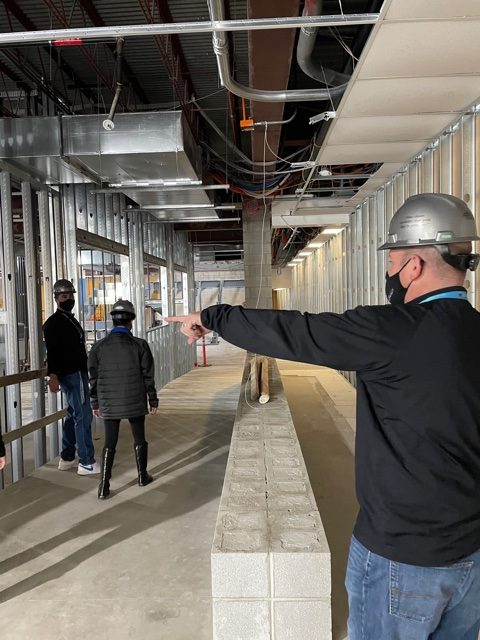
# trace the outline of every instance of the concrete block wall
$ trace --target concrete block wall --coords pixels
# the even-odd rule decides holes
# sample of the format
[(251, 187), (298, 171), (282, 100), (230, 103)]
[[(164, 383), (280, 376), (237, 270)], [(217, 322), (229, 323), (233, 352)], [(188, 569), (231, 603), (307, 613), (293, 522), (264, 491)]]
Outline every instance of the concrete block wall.
[(319, 512), (316, 505), (276, 363), (270, 359), (270, 400), (265, 406), (250, 400), (248, 380), (250, 354), (247, 359), (216, 526), (211, 556), (214, 640), (331, 640), (331, 586), (330, 553)]

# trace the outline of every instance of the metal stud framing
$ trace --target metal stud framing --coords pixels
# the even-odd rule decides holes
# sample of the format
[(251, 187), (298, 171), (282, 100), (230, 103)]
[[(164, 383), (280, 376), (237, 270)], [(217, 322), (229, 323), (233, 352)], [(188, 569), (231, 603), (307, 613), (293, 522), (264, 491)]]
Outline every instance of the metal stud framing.
[[(302, 311), (317, 312), (327, 311), (342, 312), (357, 305), (385, 303), (384, 282), (386, 268), (387, 252), (376, 252), (377, 247), (384, 241), (389, 223), (395, 211), (410, 196), (418, 193), (445, 192), (462, 197), (469, 205), (476, 217), (480, 214), (480, 197), (476, 177), (478, 164), (480, 160), (480, 142), (479, 127), (480, 107), (467, 112), (446, 132), (403, 168), (353, 211), (349, 226), (341, 233), (293, 268), (292, 285), (289, 305)], [(466, 279), (466, 284), (472, 304), (480, 305), (476, 274), (469, 272)], [(346, 377), (354, 383), (354, 375), (346, 372)]]

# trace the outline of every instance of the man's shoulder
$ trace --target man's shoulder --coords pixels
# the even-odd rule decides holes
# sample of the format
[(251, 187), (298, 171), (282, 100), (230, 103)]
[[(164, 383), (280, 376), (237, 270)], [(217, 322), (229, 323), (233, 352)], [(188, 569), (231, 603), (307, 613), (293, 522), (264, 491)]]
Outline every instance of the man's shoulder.
[(43, 326), (43, 328), (48, 328), (54, 325), (55, 325), (63, 320), (63, 316), (59, 313), (56, 311), (48, 317), (45, 322)]

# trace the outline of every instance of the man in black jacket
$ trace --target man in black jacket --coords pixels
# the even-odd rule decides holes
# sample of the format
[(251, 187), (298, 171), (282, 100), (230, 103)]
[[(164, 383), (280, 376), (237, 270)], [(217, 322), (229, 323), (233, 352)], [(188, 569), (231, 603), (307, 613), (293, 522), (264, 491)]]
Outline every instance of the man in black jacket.
[(212, 329), (231, 343), (257, 353), (357, 372), (356, 488), (360, 509), (351, 543), (346, 582), (349, 599), (348, 640), (477, 640), (480, 627), (480, 356), (480, 315), (469, 303), (464, 285), (466, 271), (478, 267), (479, 256), (471, 253), (471, 241), (478, 240), (473, 215), (462, 200), (446, 194), (422, 194), (409, 198), (391, 220), (388, 241), (378, 249), (389, 250), (389, 266), (386, 276), (386, 290), (391, 306), (359, 307), (341, 314), (259, 310), (219, 305), (185, 317), (167, 319), (183, 323), (181, 329), (191, 343)]
[(72, 312), (74, 305), (74, 296), (76, 292), (72, 282), (62, 278), (54, 284), (54, 295), (57, 306), (57, 311), (47, 319), (43, 327), (44, 336), (47, 352), (47, 373), (49, 377), (48, 386), (53, 393), (63, 390), (68, 406), (62, 432), (62, 449), (58, 468), (63, 471), (76, 466), (75, 453), (77, 449), (79, 459), (77, 471), (79, 475), (89, 475), (99, 473), (99, 467), (95, 461), (91, 429), (92, 415), (89, 398), (87, 370), (87, 356), (84, 331)]
[(157, 413), (158, 401), (154, 378), (154, 360), (147, 342), (140, 338), (133, 336), (131, 332), (135, 311), (133, 304), (127, 300), (119, 300), (113, 306), (111, 311), (114, 327), (107, 337), (94, 344), (89, 354), (88, 361), (92, 409), (95, 415), (103, 418), (105, 427), (105, 441), (102, 457), (101, 478), (98, 491), (98, 497), (105, 500), (110, 494), (110, 482), (121, 419), (129, 419), (134, 440), (134, 446), (138, 475), (138, 484), (143, 487), (154, 480), (147, 471), (148, 451), (148, 444), (145, 439), (145, 416), (148, 412), (147, 403), (147, 395), (151, 414)]

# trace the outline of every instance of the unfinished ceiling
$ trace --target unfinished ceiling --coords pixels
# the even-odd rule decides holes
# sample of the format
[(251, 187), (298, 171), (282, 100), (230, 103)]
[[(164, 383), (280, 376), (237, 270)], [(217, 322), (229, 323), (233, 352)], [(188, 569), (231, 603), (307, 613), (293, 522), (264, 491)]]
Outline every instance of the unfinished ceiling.
[[(209, 186), (229, 184), (228, 190), (182, 192), (163, 194), (147, 191), (146, 183), (181, 178), (177, 175), (162, 176), (162, 167), (137, 158), (134, 180), (144, 185), (141, 190), (125, 192), (137, 206), (197, 204), (220, 206), (211, 215), (226, 222), (190, 222), (205, 211), (165, 209), (157, 215), (184, 218), (193, 243), (241, 244), (241, 225), (232, 220), (232, 210), (266, 197), (271, 204), (274, 230), (274, 252), (283, 263), (325, 224), (345, 223), (354, 207), (420, 151), (480, 96), (479, 53), (480, 6), (477, 0), (333, 0), (266, 0), (260, 3), (249, 0), (174, 0), (150, 2), (143, 0), (1, 0), (0, 30), (5, 34), (42, 30), (192, 22), (204, 24), (213, 19), (236, 20), (346, 14), (342, 26), (316, 28), (227, 32), (223, 42), (219, 33), (214, 51), (211, 32), (125, 38), (122, 48), (114, 37), (57, 47), (51, 40), (27, 44), (5, 44), (0, 33), (0, 108), (5, 118), (61, 115), (94, 118), (98, 130), (110, 110), (119, 127), (124, 116), (144, 111), (182, 111), (189, 138), (199, 153), (199, 165), (193, 160), (189, 177)], [(129, 168), (118, 178), (111, 163), (118, 160), (96, 155), (78, 159), (103, 187), (128, 181)], [(220, 85), (219, 75), (221, 51), (229, 65), (220, 72), (231, 78), (230, 92)], [(363, 24), (347, 23), (353, 14), (363, 14)], [(64, 148), (54, 163), (61, 167), (68, 155)], [(284, 99), (269, 99), (270, 91), (283, 92)], [(252, 99), (241, 103), (242, 87)], [(138, 148), (136, 134), (132, 131), (132, 149)], [(115, 131), (100, 131), (102, 140)], [(61, 182), (73, 166), (67, 164), (62, 178)], [(241, 120), (253, 120), (247, 128)]]

